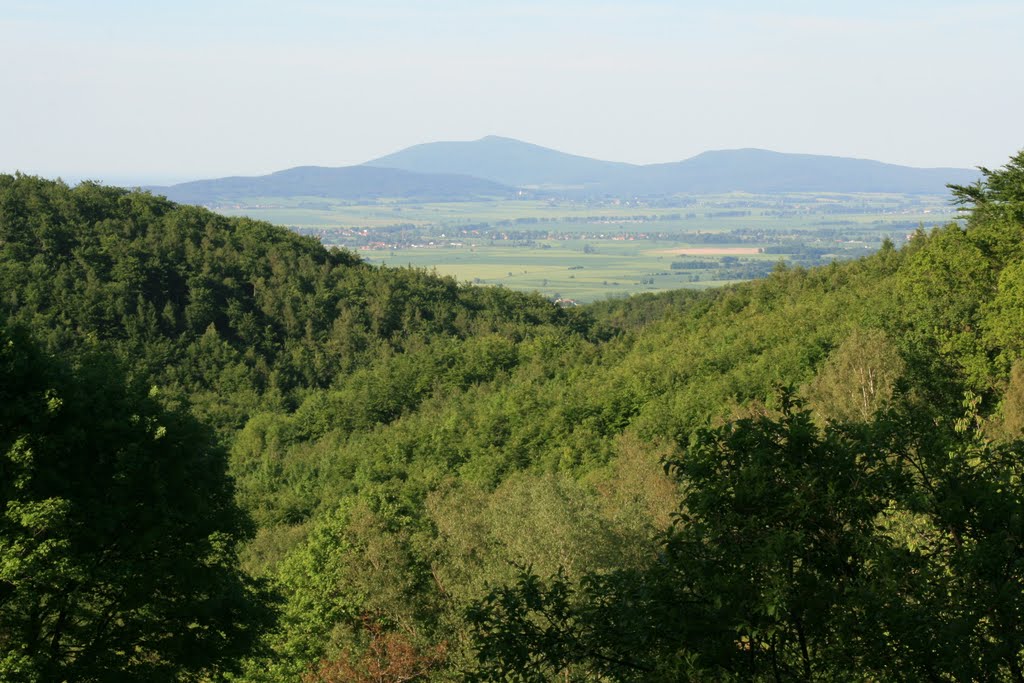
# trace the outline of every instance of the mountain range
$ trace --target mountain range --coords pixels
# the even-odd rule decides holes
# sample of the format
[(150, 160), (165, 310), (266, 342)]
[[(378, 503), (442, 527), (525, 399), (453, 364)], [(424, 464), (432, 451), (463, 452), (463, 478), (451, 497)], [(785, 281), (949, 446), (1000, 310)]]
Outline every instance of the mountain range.
[(440, 173), (420, 173), (394, 168), (379, 168), (367, 165), (342, 167), (301, 166), (261, 176), (249, 177), (237, 176), (217, 179), (192, 181), (166, 187), (153, 186), (146, 189), (180, 203), (199, 204), (216, 204), (256, 198), (311, 197), (350, 200), (367, 200), (391, 197), (426, 200), (463, 200), (477, 197), (513, 195), (516, 189), (485, 179), (464, 175)]
[(758, 149), (712, 150), (679, 162), (640, 165), (582, 157), (504, 137), (490, 136), (474, 141), (429, 143), (416, 145), (359, 165), (339, 168), (304, 166), (255, 177), (229, 177), (147, 189), (183, 203), (214, 204), (264, 197), (317, 197), (347, 200), (364, 200), (388, 197), (422, 200), (462, 200), (513, 196), (522, 188), (541, 195), (602, 196), (649, 196), (679, 194), (706, 194), (739, 191), (758, 193), (813, 192), (885, 192), (909, 194), (946, 193), (945, 183), (970, 184), (979, 178), (977, 170), (957, 168), (915, 168), (862, 159), (817, 155), (783, 153)]

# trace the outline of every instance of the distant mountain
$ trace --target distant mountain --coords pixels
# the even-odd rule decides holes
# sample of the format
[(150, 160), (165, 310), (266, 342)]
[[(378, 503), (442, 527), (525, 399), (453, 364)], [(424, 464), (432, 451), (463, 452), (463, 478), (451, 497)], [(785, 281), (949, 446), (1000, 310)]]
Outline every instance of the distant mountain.
[(417, 145), (368, 162), (367, 167), (386, 167), (426, 173), (459, 173), (519, 187), (570, 188), (590, 194), (636, 195), (716, 193), (734, 191), (761, 192), (855, 192), (946, 193), (945, 183), (969, 184), (980, 176), (976, 170), (953, 168), (914, 168), (861, 159), (803, 154), (789, 154), (757, 149), (710, 151), (680, 162), (644, 165), (604, 161), (573, 155), (507, 138), (490, 136), (471, 142), (440, 142)]
[(946, 193), (946, 183), (964, 184), (973, 182), (981, 176), (977, 170), (953, 168), (914, 168), (861, 159), (818, 155), (782, 153), (759, 149), (738, 149), (705, 152), (684, 161), (643, 166), (632, 181), (634, 191), (654, 194), (678, 192), (697, 193), (717, 193), (737, 190), (758, 193), (791, 192), (847, 192)]
[(378, 198), (402, 198), (426, 201), (445, 201), (514, 196), (517, 187), (563, 194), (629, 196), (723, 193), (733, 191), (760, 193), (791, 192), (839, 192), (946, 193), (945, 183), (970, 184), (980, 177), (976, 170), (953, 168), (914, 168), (861, 159), (803, 154), (791, 154), (755, 149), (709, 151), (680, 162), (643, 165), (598, 160), (570, 154), (508, 138), (492, 136), (469, 142), (439, 142), (417, 145), (360, 165), (336, 168), (311, 166), (297, 167), (262, 176), (224, 178), (145, 188), (178, 202), (211, 205), (262, 198), (316, 197), (347, 200), (370, 200)]
[(171, 186), (156, 186), (145, 188), (156, 194), (166, 195), (170, 200), (182, 203), (210, 205), (253, 198), (310, 197), (351, 200), (383, 198), (403, 198), (427, 200), (465, 200), (486, 197), (501, 197), (514, 194), (515, 189), (493, 181), (461, 175), (440, 173), (423, 174), (400, 169), (359, 166), (333, 168), (313, 166), (302, 166), (256, 177), (235, 177), (187, 182)]
[(469, 175), (519, 187), (564, 187), (587, 188), (607, 185), (620, 178), (627, 178), (640, 167), (632, 164), (597, 160), (570, 154), (505, 137), (489, 136), (475, 141), (451, 142), (436, 142), (416, 145), (368, 162), (364, 166), (394, 168), (424, 173), (451, 173)]

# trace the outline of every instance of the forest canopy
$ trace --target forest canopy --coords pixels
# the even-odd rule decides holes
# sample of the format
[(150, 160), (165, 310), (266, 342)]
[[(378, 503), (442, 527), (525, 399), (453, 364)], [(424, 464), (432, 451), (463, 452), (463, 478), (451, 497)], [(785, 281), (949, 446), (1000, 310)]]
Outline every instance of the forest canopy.
[(855, 261), (815, 269), (777, 268), (765, 279), (700, 293), (677, 291), (565, 310), (535, 295), (471, 286), (419, 270), (380, 268), (263, 222), (228, 218), (141, 192), (0, 175), (1, 471), (0, 639), (11, 680), (152, 680), (332, 681), (409, 680), (1024, 680), (1022, 437), (1024, 433), (1024, 189), (1022, 152), (972, 186), (951, 188), (965, 218)]

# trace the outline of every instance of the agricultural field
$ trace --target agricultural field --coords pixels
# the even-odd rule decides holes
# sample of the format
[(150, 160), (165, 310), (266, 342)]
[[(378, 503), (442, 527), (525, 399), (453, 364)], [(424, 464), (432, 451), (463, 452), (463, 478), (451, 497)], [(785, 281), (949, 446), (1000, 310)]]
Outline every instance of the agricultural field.
[(727, 266), (722, 266), (720, 255), (735, 259), (735, 265), (764, 264), (759, 274), (766, 273), (781, 256), (758, 253), (741, 259), (731, 255), (735, 247), (712, 248), (695, 261), (708, 266), (692, 269), (672, 269), (674, 260), (667, 243), (644, 241), (580, 240), (544, 240), (530, 246), (511, 247), (485, 244), (459, 247), (448, 246), (399, 249), (369, 252), (366, 256), (368, 261), (394, 266), (422, 267), (477, 284), (498, 285), (526, 291), (538, 291), (549, 297), (584, 302), (647, 291), (659, 291), (689, 287), (709, 287), (749, 278), (738, 272), (730, 274)]
[(958, 217), (947, 197), (876, 194), (786, 195), (734, 194), (625, 200), (609, 199), (591, 201), (536, 199), (427, 203), (388, 200), (359, 204), (312, 197), (296, 199), (256, 198), (245, 203), (212, 208), (226, 215), (243, 215), (280, 224), (320, 239), (325, 245), (352, 249), (372, 263), (423, 268), (467, 282), (538, 292), (554, 299), (583, 303), (611, 297), (681, 288), (705, 288), (764, 276), (781, 261), (789, 265), (813, 266), (862, 256), (880, 247), (884, 239), (901, 242), (919, 228), (929, 229)]

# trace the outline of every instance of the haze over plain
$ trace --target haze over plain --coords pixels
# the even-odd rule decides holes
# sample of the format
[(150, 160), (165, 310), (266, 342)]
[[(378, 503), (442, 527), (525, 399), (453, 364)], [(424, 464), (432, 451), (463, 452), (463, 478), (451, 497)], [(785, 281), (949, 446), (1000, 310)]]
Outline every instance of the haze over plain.
[(164, 183), (230, 175), (255, 175), (301, 165), (345, 166), (366, 161), (414, 144), (437, 140), (470, 140), (495, 133), (594, 158), (640, 163), (675, 162), (711, 149), (755, 147), (787, 152), (848, 156), (922, 167), (997, 166), (1020, 145), (1019, 112), (1024, 106), (1024, 82), (1017, 66), (1024, 61), (1024, 6), (1012, 2), (776, 3), (580, 2), (505, 2), (444, 0), (427, 6), (403, 0), (387, 2), (201, 3), (190, 0), (163, 6), (112, 1), (84, 4), (64, 0), (36, 3), (1, 0), (0, 10), (0, 87), (14, 105), (0, 109), (0, 170), (132, 184)]

